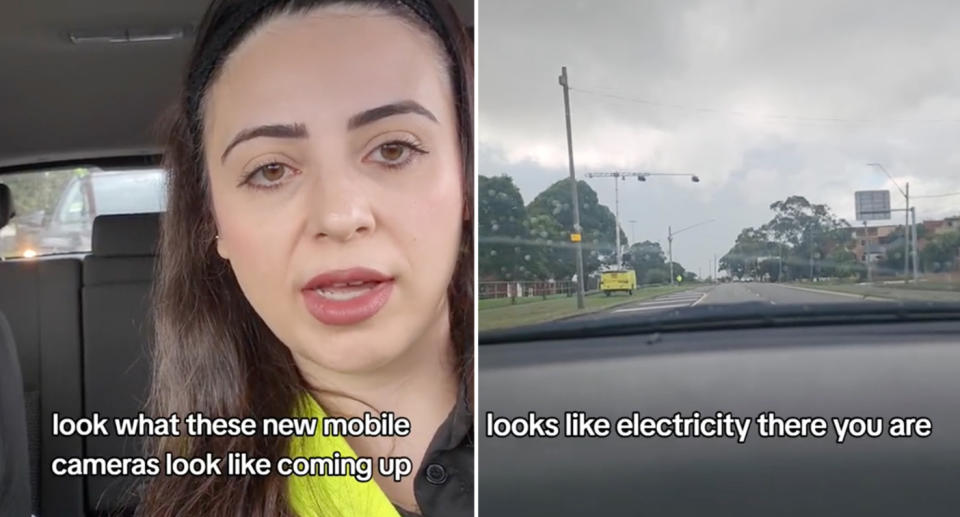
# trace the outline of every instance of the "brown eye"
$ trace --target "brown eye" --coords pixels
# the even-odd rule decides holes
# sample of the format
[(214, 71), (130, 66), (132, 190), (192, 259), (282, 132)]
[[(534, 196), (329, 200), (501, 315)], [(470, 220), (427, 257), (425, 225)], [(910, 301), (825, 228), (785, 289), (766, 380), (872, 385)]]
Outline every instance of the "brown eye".
[(388, 162), (395, 162), (402, 159), (406, 150), (406, 147), (400, 144), (394, 143), (389, 143), (381, 146), (380, 149), (380, 153), (383, 159)]
[(294, 175), (298, 174), (299, 171), (279, 162), (273, 162), (258, 167), (248, 174), (243, 184), (256, 188), (272, 188), (281, 186)]
[(275, 163), (264, 166), (261, 173), (264, 179), (269, 182), (274, 182), (280, 180), (284, 175), (285, 171), (285, 167), (280, 164)]
[(395, 169), (404, 167), (408, 165), (420, 155), (428, 154), (428, 151), (420, 147), (418, 142), (396, 140), (383, 143), (374, 148), (363, 160), (377, 163), (384, 167)]

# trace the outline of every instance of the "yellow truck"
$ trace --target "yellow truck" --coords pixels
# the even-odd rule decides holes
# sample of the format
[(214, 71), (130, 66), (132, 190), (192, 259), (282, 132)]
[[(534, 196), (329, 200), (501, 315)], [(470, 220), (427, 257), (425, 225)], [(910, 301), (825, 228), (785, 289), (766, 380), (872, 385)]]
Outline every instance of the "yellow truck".
[(636, 272), (631, 269), (629, 270), (611, 270), (601, 272), (600, 289), (606, 296), (610, 296), (612, 292), (624, 291), (630, 296), (637, 287), (636, 276)]

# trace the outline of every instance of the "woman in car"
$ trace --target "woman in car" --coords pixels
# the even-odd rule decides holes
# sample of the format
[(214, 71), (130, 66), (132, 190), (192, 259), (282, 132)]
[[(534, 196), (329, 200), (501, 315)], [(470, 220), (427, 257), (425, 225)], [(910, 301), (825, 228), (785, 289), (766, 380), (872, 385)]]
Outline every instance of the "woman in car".
[[(160, 476), (148, 481), (140, 508), (142, 515), (425, 515), (471, 515), (473, 508), (472, 348), (472, 45), (449, 4), (427, 0), (371, 1), (216, 1), (210, 6), (198, 30), (165, 159), (169, 174), (167, 211), (163, 221), (155, 314), (156, 342), (151, 408), (157, 416), (201, 414), (208, 418), (358, 417), (390, 413), (410, 420), (410, 434), (388, 436), (294, 436), (185, 434), (155, 439), (150, 452), (160, 457), (220, 457), (223, 475)], [(284, 457), (371, 457), (371, 482), (358, 475), (285, 475), (277, 469)], [(227, 475), (229, 453), (269, 459), (270, 474)], [(412, 473), (398, 481), (377, 466), (383, 458), (410, 458)]]

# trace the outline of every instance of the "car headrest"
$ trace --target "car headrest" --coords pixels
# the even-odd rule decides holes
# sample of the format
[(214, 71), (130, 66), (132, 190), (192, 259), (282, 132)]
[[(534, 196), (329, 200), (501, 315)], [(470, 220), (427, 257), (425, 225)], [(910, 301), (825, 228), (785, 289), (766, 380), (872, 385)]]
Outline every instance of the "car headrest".
[(11, 218), (15, 216), (11, 191), (7, 185), (0, 183), (0, 229), (8, 223)]
[(143, 213), (140, 214), (104, 215), (96, 217), (93, 224), (92, 245), (92, 254), (96, 256), (152, 256), (156, 255), (159, 243), (160, 213)]

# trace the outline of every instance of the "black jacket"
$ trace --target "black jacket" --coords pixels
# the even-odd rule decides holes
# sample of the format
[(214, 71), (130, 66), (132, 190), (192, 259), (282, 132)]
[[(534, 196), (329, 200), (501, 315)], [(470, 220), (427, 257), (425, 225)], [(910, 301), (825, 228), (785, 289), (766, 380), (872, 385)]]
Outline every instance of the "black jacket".
[[(414, 482), (415, 497), (423, 517), (465, 517), (474, 515), (474, 444), (472, 404), (470, 398), (472, 390), (464, 383), (456, 406), (436, 432), (426, 452)], [(398, 512), (405, 517), (414, 517), (418, 515), (406, 511), (398, 507)]]

